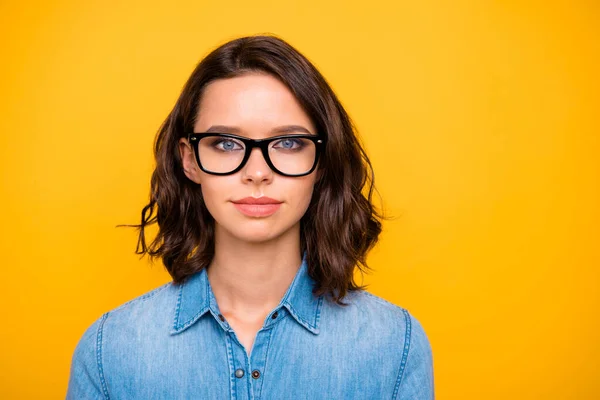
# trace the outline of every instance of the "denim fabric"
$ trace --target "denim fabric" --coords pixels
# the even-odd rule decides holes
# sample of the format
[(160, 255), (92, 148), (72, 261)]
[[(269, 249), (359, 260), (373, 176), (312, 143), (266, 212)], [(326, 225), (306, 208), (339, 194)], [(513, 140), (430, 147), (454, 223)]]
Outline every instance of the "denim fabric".
[(343, 308), (324, 296), (314, 297), (311, 291), (313, 282), (307, 273), (306, 257), (279, 305), (271, 311), (257, 335), (250, 356), (226, 320), (222, 319), (205, 270), (198, 272), (181, 285), (167, 283), (104, 314), (88, 327), (80, 339), (73, 354), (66, 398), (71, 399), (329, 399), (434, 399), (432, 354), (430, 345), (422, 326), (408, 311), (366, 291), (351, 292), (343, 301), (351, 304)]

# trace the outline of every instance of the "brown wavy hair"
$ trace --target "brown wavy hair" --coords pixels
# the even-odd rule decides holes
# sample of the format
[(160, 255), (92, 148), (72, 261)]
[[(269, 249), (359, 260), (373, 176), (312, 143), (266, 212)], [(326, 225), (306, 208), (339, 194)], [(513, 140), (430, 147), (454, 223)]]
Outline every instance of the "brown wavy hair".
[[(119, 225), (139, 228), (139, 236), (136, 254), (148, 255), (152, 260), (160, 256), (175, 285), (181, 283), (189, 276), (207, 267), (214, 256), (214, 220), (207, 209), (199, 186), (184, 175), (178, 142), (185, 132), (192, 132), (201, 96), (206, 85), (212, 81), (239, 76), (251, 72), (268, 73), (286, 84), (313, 122), (319, 134), (327, 136), (327, 144), (317, 166), (321, 177), (315, 185), (312, 198), (306, 213), (301, 219), (301, 252), (306, 254), (309, 275), (318, 283), (312, 292), (316, 295), (328, 294), (340, 305), (347, 292), (365, 289), (366, 285), (358, 286), (354, 280), (354, 271), (357, 267), (363, 274), (368, 268), (366, 255), (376, 243), (381, 230), (381, 222), (385, 217), (372, 205), (372, 195), (375, 190), (373, 168), (359, 141), (356, 130), (350, 118), (326, 80), (309, 60), (287, 42), (274, 35), (255, 35), (232, 40), (211, 51), (196, 67), (187, 81), (174, 107), (158, 131), (154, 146), (156, 165), (151, 178), (150, 202), (142, 209), (140, 225)], [(158, 222), (159, 231), (150, 245), (146, 244), (145, 227)]]

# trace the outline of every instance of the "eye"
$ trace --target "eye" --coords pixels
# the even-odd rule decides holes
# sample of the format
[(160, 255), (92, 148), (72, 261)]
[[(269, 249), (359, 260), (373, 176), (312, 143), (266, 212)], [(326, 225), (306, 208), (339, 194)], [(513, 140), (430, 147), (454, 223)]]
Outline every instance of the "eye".
[(303, 147), (304, 145), (302, 139), (286, 138), (287, 139), (282, 139), (276, 142), (275, 143), (273, 147), (277, 149), (290, 150), (297, 150)]
[(232, 139), (217, 139), (219, 140), (215, 140), (212, 144), (212, 147), (214, 147), (220, 150), (228, 152), (229, 151), (239, 150), (243, 150), (244, 148), (243, 143), (241, 143)]

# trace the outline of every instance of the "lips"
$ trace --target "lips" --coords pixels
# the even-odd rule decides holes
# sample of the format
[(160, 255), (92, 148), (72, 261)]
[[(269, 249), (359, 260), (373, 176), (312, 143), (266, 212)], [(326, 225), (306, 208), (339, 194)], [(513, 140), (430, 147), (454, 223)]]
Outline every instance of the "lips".
[(265, 196), (257, 198), (249, 197), (239, 200), (233, 201), (235, 208), (245, 215), (252, 217), (264, 217), (272, 215), (279, 209), (282, 202)]
[(256, 198), (252, 197), (248, 197), (238, 200), (234, 200), (233, 203), (240, 204), (262, 205), (271, 204), (279, 204), (282, 202), (265, 196), (261, 196), (263, 197)]

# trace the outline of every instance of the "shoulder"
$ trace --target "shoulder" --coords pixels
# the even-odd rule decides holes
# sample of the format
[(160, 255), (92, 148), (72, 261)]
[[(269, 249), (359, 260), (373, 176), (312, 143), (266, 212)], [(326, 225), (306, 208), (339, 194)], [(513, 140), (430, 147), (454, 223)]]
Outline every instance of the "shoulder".
[(103, 313), (93, 323), (86, 327), (76, 346), (75, 357), (80, 356), (84, 353), (91, 354), (92, 350), (100, 352), (107, 332), (107, 325), (111, 328), (110, 333), (127, 333), (146, 323), (150, 323), (154, 326), (170, 323), (172, 315), (169, 311), (174, 309), (177, 296), (177, 288), (170, 282), (152, 289), (117, 306)]
[(152, 289), (138, 296), (133, 298), (106, 312), (106, 314), (114, 315), (131, 312), (140, 309), (146, 308), (150, 306), (154, 303), (163, 300), (177, 290), (174, 286), (172, 282), (167, 282), (167, 283)]
[[(167, 306), (173, 303), (174, 289), (170, 282), (151, 290), (124, 303), (115, 308), (104, 313), (86, 328), (77, 343), (71, 359), (70, 373), (67, 394), (67, 399), (88, 398), (108, 398), (108, 393), (105, 366), (107, 336), (118, 337), (120, 342), (135, 340), (140, 336), (135, 334), (141, 322), (147, 326), (157, 326), (153, 322), (162, 318), (167, 323), (169, 313), (162, 313), (167, 317), (159, 317), (160, 306)], [(109, 324), (112, 329), (106, 329)]]
[(365, 290), (359, 290), (348, 294), (344, 300), (347, 306), (340, 306), (330, 301), (324, 302), (327, 304), (325, 312), (332, 316), (333, 323), (345, 330), (359, 332), (362, 337), (367, 336), (379, 342), (393, 344), (388, 349), (401, 357), (401, 361), (403, 365), (411, 358), (422, 359), (425, 363), (432, 359), (430, 342), (422, 323), (409, 310)]
[(396, 338), (396, 345), (389, 348), (397, 357), (399, 361), (397, 372), (396, 382), (393, 399), (433, 399), (433, 361), (432, 350), (428, 336), (421, 322), (408, 310), (383, 298), (363, 290), (352, 295), (350, 299), (358, 316), (357, 320), (361, 320), (360, 316), (367, 316), (365, 320), (380, 333), (376, 335), (370, 333), (379, 340), (391, 337)]
[(346, 316), (356, 322), (365, 321), (379, 328), (386, 328), (397, 333), (403, 332), (408, 336), (422, 336), (426, 339), (425, 331), (417, 318), (407, 309), (391, 302), (382, 297), (376, 295), (365, 290), (357, 290), (359, 291), (349, 292), (343, 300), (348, 306), (340, 306), (330, 301), (325, 302), (330, 313), (334, 315)]
[(379, 315), (387, 316), (400, 321), (397, 321), (401, 330), (405, 332), (407, 338), (414, 340), (428, 342), (427, 336), (423, 327), (419, 320), (407, 309), (401, 306), (395, 304), (379, 296), (363, 290), (360, 293), (358, 297), (360, 301), (366, 309), (373, 311)]
[(389, 318), (397, 329), (396, 333), (404, 333), (405, 339), (405, 348), (407, 352), (410, 347), (414, 351), (431, 351), (428, 337), (422, 324), (410, 311), (403, 307), (395, 304), (379, 296), (363, 290), (358, 294), (358, 301), (363, 304), (364, 309), (372, 312), (372, 315), (378, 315), (384, 319)]

